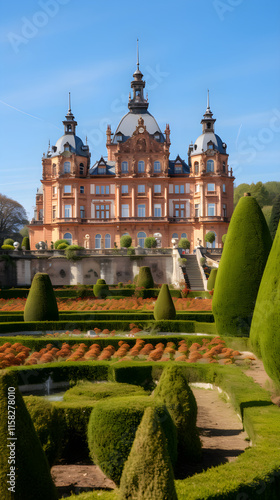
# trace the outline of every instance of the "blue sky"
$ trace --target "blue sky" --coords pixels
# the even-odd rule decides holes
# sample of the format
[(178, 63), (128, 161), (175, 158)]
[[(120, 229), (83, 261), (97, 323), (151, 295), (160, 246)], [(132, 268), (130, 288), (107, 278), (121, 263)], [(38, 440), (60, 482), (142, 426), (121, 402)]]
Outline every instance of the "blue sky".
[(84, 140), (87, 134), (93, 163), (106, 153), (106, 127), (108, 123), (115, 129), (122, 116), (126, 113), (132, 75), (136, 67), (136, 38), (140, 37), (140, 66), (147, 84), (150, 105), (149, 110), (156, 118), (162, 131), (168, 122), (171, 130), (171, 160), (178, 154), (187, 161), (188, 144), (201, 134), (200, 120), (206, 108), (207, 89), (210, 88), (210, 105), (216, 119), (216, 132), (228, 146), (229, 162), (236, 177), (235, 183), (280, 180), (279, 150), (280, 128), (280, 0), (189, 0), (128, 2), (127, 0), (99, 2), (95, 0), (14, 0), (10, 2), (2, 2), (0, 22), (1, 66), (0, 99), (1, 132), (0, 137), (0, 193), (19, 201), (24, 207), (31, 219), (35, 202), (36, 188), (40, 186), (42, 153), (47, 151), (48, 140), (54, 145), (63, 132), (62, 121), (68, 109), (68, 91), (72, 96), (72, 110), (78, 123), (77, 134)]

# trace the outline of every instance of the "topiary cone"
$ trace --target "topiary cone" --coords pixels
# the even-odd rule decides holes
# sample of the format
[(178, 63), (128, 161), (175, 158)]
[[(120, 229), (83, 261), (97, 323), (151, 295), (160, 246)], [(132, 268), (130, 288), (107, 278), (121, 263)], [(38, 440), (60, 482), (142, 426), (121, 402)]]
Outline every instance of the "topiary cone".
[[(9, 372), (3, 371), (0, 376), (0, 405), (1, 409), (0, 416), (0, 496), (1, 500), (55, 500), (58, 498), (46, 457), (43, 451), (38, 437), (36, 433), (30, 416), (27, 410), (20, 392), (17, 387), (15, 379)], [(13, 417), (13, 413), (8, 413), (8, 405), (11, 412), (15, 409), (15, 429), (13, 429), (12, 424), (8, 430), (8, 415)], [(7, 488), (13, 488), (12, 476), (7, 474), (15, 473), (15, 482), (14, 491)], [(15, 465), (12, 461), (15, 455)], [(11, 467), (15, 467), (14, 471)], [(11, 483), (7, 483), (10, 479)]]
[(177, 500), (177, 496), (175, 488), (173, 471), (167, 449), (166, 439), (160, 423), (159, 418), (154, 408), (147, 408), (144, 413), (142, 420), (136, 432), (135, 438), (128, 458), (125, 464), (122, 475), (120, 485), (120, 500)]
[(56, 299), (50, 278), (47, 273), (38, 273), (34, 276), (25, 306), (24, 313), (24, 321), (55, 321), (59, 319), (59, 314)]
[(138, 276), (137, 285), (138, 287), (142, 287), (146, 289), (149, 288), (153, 288), (154, 286), (154, 282), (150, 268), (151, 267), (145, 266), (141, 266), (143, 267), (140, 267)]
[(207, 282), (207, 290), (212, 291), (214, 289), (218, 268), (214, 268), (213, 270), (212, 268)]
[(280, 256), (280, 226), (279, 224), (274, 240), (261, 281), (254, 311), (250, 333), (250, 338), (253, 349), (256, 354), (262, 358), (266, 372), (272, 379), (280, 382), (280, 286), (279, 262)]
[(154, 317), (156, 321), (163, 320), (171, 320), (176, 318), (176, 312), (175, 307), (167, 284), (163, 284), (161, 287), (160, 292), (156, 301), (154, 309)]
[(225, 245), (223, 251), (215, 284), (215, 291), (213, 297), (212, 307), (217, 329), (219, 335), (248, 336), (259, 286), (271, 246), (271, 237), (263, 214), (255, 198), (246, 196), (240, 199), (234, 211), (228, 230)]

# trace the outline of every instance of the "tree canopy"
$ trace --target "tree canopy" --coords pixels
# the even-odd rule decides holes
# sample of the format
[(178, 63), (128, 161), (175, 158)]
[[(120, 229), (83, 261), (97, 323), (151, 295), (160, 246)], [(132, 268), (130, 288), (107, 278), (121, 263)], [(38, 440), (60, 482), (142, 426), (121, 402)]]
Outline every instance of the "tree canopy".
[(2, 242), (5, 238), (10, 237), (19, 233), (19, 230), (28, 223), (27, 215), (25, 210), (21, 204), (14, 200), (9, 198), (4, 195), (0, 194), (0, 242)]
[(276, 196), (280, 194), (280, 182), (274, 181), (269, 182), (262, 184), (264, 183), (260, 182), (250, 184), (244, 183), (237, 186), (234, 190), (234, 205), (236, 205), (242, 196), (243, 198), (244, 192), (250, 192), (252, 197), (256, 199), (261, 207), (261, 208), (266, 205), (270, 206), (274, 203)]

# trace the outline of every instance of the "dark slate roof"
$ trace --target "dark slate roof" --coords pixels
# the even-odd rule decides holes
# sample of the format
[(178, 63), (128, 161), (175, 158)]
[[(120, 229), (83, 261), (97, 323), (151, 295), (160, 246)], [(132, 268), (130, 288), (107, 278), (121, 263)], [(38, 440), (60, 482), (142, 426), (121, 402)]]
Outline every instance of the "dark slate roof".
[[(102, 158), (98, 161), (90, 168), (89, 173), (91, 175), (115, 175), (115, 162), (113, 161), (108, 161), (101, 157)], [(106, 166), (106, 174), (101, 174), (98, 172), (98, 168), (99, 166), (102, 167)]]
[[(168, 176), (169, 175), (179, 175), (186, 174), (184, 175), (189, 175), (190, 171), (190, 169), (186, 162), (180, 158), (179, 154), (175, 160), (169, 160)], [(175, 166), (178, 165), (182, 165), (182, 174), (181, 174), (177, 174), (175, 171)]]

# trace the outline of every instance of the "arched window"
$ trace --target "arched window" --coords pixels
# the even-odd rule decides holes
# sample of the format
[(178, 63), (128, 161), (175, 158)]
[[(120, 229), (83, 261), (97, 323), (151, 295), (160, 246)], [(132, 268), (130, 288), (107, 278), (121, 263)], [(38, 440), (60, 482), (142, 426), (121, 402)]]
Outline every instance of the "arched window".
[(63, 237), (63, 239), (64, 239), (70, 244), (68, 245), (72, 245), (72, 234), (70, 233), (65, 233)]
[(121, 165), (121, 169), (122, 173), (127, 173), (128, 171), (128, 163), (127, 161), (123, 161)]
[(138, 247), (139, 245), (142, 248), (144, 248), (144, 244), (146, 236), (146, 233), (142, 231), (137, 234)]
[(214, 161), (212, 160), (208, 160), (207, 163), (207, 167), (206, 171), (209, 172), (214, 172)]
[(64, 162), (64, 173), (70, 173), (70, 163), (71, 162), (68, 161)]
[(145, 169), (145, 165), (144, 161), (139, 161), (138, 164), (138, 173), (144, 173)]
[(181, 236), (181, 238), (187, 238), (187, 234), (186, 233), (182, 233)]
[(178, 234), (177, 233), (173, 233), (172, 236), (172, 238), (178, 238)]
[(197, 162), (194, 163), (195, 175), (199, 174), (199, 163)]
[(161, 165), (160, 161), (155, 161), (154, 164), (154, 172), (161, 172)]
[(105, 237), (105, 249), (110, 248), (111, 248), (111, 238), (110, 234), (106, 234)]
[(101, 249), (101, 235), (99, 234), (98, 233), (95, 237), (95, 248), (97, 249)]
[(84, 173), (84, 167), (83, 163), (80, 163), (79, 168), (79, 175), (83, 175)]

